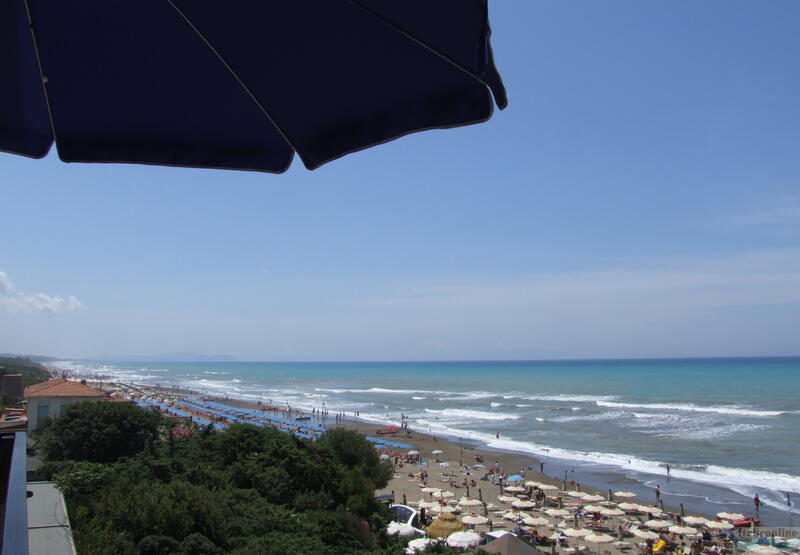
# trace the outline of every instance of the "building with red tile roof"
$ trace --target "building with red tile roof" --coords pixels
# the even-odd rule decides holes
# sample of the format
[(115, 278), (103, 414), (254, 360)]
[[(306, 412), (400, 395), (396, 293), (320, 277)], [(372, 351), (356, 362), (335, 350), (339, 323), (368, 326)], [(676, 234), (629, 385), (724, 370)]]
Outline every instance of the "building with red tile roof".
[(101, 400), (106, 396), (103, 392), (86, 385), (84, 381), (78, 382), (60, 378), (54, 378), (47, 381), (27, 387), (24, 392), (27, 402), (29, 431), (40, 430), (44, 422), (48, 418), (59, 416), (65, 407), (76, 402)]

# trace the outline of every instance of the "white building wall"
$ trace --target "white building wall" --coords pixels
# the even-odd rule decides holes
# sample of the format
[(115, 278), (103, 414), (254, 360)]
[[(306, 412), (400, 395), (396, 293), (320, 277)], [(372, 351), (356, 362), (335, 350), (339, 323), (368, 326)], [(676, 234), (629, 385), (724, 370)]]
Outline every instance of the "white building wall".
[(102, 398), (80, 397), (32, 397), (27, 399), (28, 431), (40, 431), (43, 420), (48, 417), (54, 418), (60, 415), (63, 411), (65, 407), (73, 403), (85, 401), (98, 401)]

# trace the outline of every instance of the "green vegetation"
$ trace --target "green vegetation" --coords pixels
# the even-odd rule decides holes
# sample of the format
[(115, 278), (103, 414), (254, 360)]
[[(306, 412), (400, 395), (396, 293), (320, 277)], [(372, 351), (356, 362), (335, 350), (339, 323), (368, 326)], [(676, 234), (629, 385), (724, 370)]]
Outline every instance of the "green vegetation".
[[(0, 367), (4, 367), (6, 374), (22, 374), (23, 378), (24, 387), (45, 381), (50, 377), (46, 369), (40, 364), (23, 357), (0, 357)], [(18, 401), (4, 394), (0, 398), (0, 412), (7, 407), (18, 405)]]
[(79, 552), (95, 554), (216, 554), (220, 553), (375, 554), (402, 553), (405, 541), (386, 536), (384, 529), (392, 514), (374, 499), (374, 489), (386, 486), (393, 469), (379, 460), (373, 448), (360, 434), (339, 429), (330, 431), (317, 441), (303, 440), (275, 430), (238, 424), (221, 433), (205, 428), (190, 437), (174, 437), (164, 419), (134, 406), (112, 403), (80, 403), (71, 406), (43, 431), (40, 444), (49, 467), (57, 470), (53, 478), (65, 494)]
[(24, 357), (0, 357), (0, 367), (4, 367), (7, 374), (22, 374), (25, 387), (45, 381), (51, 377), (43, 365)]

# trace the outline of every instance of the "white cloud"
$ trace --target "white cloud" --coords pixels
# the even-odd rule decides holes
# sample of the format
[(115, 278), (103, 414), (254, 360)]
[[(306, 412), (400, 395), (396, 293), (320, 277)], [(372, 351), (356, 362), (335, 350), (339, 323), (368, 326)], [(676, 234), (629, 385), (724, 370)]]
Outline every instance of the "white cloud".
[(779, 198), (768, 204), (759, 208), (740, 215), (732, 220), (736, 223), (756, 225), (793, 225), (800, 224), (800, 197), (787, 196)]
[(41, 312), (51, 314), (71, 312), (82, 310), (86, 310), (86, 306), (76, 298), (70, 295), (66, 299), (57, 296), (53, 296), (43, 293), (27, 294), (16, 289), (5, 271), (0, 270), (0, 307), (11, 313), (34, 312)]
[(8, 293), (13, 292), (15, 288), (8, 275), (5, 271), (0, 270), (0, 293)]

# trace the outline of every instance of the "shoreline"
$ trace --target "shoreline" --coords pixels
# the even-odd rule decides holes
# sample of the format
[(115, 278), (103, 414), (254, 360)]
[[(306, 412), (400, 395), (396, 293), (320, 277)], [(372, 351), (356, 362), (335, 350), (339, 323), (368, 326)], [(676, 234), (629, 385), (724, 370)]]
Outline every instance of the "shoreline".
[[(686, 514), (713, 515), (721, 510), (731, 510), (745, 514), (753, 514), (752, 506), (738, 501), (729, 503), (709, 500), (708, 495), (698, 494), (695, 489), (715, 492), (714, 498), (724, 498), (728, 492), (723, 486), (717, 486), (664, 476), (648, 475), (644, 481), (640, 473), (635, 477), (629, 477), (625, 469), (538, 455), (486, 445), (477, 439), (453, 437), (411, 429), (408, 439), (426, 444), (433, 442), (440, 448), (445, 445), (459, 454), (462, 450), (465, 456), (481, 455), (490, 463), (497, 460), (514, 475), (523, 470), (534, 479), (561, 487), (566, 476), (568, 482), (573, 481), (582, 485), (584, 490), (607, 496), (608, 489), (633, 491), (641, 502), (651, 504), (655, 501), (654, 494), (656, 483), (661, 486), (665, 511), (678, 513), (683, 502)], [(172, 386), (159, 386), (152, 384), (137, 384), (142, 388), (168, 393), (204, 395), (221, 403), (254, 409), (258, 406), (255, 400), (238, 399)], [(376, 428), (385, 426), (385, 422), (371, 422), (363, 418), (355, 419), (347, 413), (341, 421), (335, 422), (333, 416), (318, 423), (330, 426), (341, 426), (355, 429), (367, 435), (374, 434)], [(780, 511), (762, 506), (759, 516), (764, 526), (795, 526), (800, 524), (800, 518), (787, 511)], [(671, 491), (674, 484), (689, 492)], [(544, 475), (538, 472), (540, 462), (544, 462)], [(97, 377), (90, 374), (82, 376), (96, 382)], [(50, 367), (54, 373), (63, 373), (62, 368)]]

